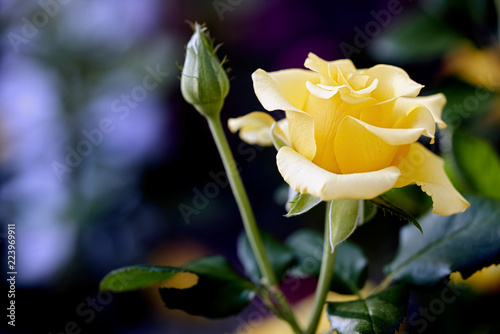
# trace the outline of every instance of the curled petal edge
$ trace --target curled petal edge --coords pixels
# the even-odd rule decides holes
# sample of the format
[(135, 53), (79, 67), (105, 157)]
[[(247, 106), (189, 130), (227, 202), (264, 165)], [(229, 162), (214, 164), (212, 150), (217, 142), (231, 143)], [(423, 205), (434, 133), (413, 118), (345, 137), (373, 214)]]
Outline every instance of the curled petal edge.
[[(290, 137), (294, 139), (291, 143), (294, 148), (303, 155), (312, 160), (316, 153), (316, 143), (314, 137), (314, 118), (297, 107), (303, 107), (309, 95), (305, 82), (309, 81), (318, 83), (319, 77), (317, 73), (305, 70), (297, 69), (282, 70), (268, 73), (261, 69), (257, 69), (252, 75), (255, 92), (259, 100), (265, 109), (269, 111), (278, 110), (284, 110), (289, 121), (289, 129)], [(286, 97), (283, 92), (287, 92)], [(295, 94), (288, 93), (293, 91)]]
[(301, 193), (308, 194), (321, 198), (324, 201), (330, 201), (340, 199), (371, 199), (391, 189), (395, 185), (401, 174), (398, 168), (394, 166), (389, 167), (373, 172), (346, 174), (337, 174), (329, 172), (316, 165), (301, 155), (290, 147), (283, 147), (278, 151), (277, 158), (277, 162), (278, 168), (285, 181), (295, 190)]
[(421, 187), (421, 189), (431, 197), (433, 201), (433, 213), (440, 215), (451, 215), (465, 211), (471, 204), (456, 190), (446, 174), (444, 168), (444, 160), (428, 150), (422, 145), (418, 143), (412, 143), (406, 158), (397, 165), (401, 172), (401, 176), (395, 186), (399, 188), (411, 184), (415, 184)]
[(442, 119), (442, 112), (443, 108), (447, 101), (445, 95), (441, 93), (427, 96), (407, 97), (402, 97), (397, 100), (395, 106), (396, 110), (411, 110), (415, 108), (419, 105), (423, 105), (428, 109), (439, 129), (446, 128), (446, 123)]

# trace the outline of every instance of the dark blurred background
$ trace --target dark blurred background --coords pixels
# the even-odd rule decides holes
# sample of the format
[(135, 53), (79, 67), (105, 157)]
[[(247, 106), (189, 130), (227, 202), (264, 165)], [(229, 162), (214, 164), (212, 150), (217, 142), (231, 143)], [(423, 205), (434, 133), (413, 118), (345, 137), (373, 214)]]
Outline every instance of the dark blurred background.
[[(218, 56), (226, 56), (232, 85), (222, 113), (223, 121), (262, 108), (254, 94), (250, 74), (259, 67), (269, 71), (302, 66), (310, 51), (328, 60), (350, 57), (359, 69), (382, 62), (402, 66), (414, 80), (425, 85), (423, 95), (448, 90), (449, 107), (462, 102), (477, 86), (446, 69), (449, 53), (465, 42), (480, 48), (497, 43), (494, 1), (457, 1), (365, 0), (361, 1), (235, 0), (109, 0), (105, 1), (49, 0), (32, 1), (0, 0), (0, 209), (2, 254), (6, 254), (6, 224), (15, 224), (17, 245), (16, 328), (8, 327), (2, 311), (2, 333), (180, 333), (231, 333), (240, 323), (234, 318), (214, 322), (164, 308), (155, 289), (114, 295), (98, 291), (99, 280), (112, 269), (135, 264), (178, 265), (207, 254), (224, 254), (240, 269), (235, 253), (237, 237), (243, 228), (231, 191), (219, 181), (223, 168), (203, 117), (181, 99), (178, 79), (186, 45), (192, 32), (186, 20), (206, 23), (216, 43), (223, 43)], [(282, 240), (298, 227), (322, 228), (322, 208), (316, 209), (306, 216), (284, 219), (287, 188), (275, 167), (275, 149), (246, 146), (236, 135), (227, 133), (260, 225)], [(401, 221), (383, 214), (354, 233), (353, 240), (363, 246), (372, 262), (371, 278), (376, 281), (382, 277), (381, 266), (393, 256)], [(457, 122), (451, 126), (464, 127), (481, 134), (498, 150), (499, 136), (495, 88), (484, 88), (491, 94), (466, 115), (458, 114), (450, 107), (444, 114)], [(428, 197), (410, 187), (394, 195), (406, 209), (417, 215), (429, 208)], [(289, 297), (296, 301), (314, 290), (314, 282), (305, 282), (301, 291)], [(2, 255), (2, 278), (6, 275), (6, 255)], [(484, 123), (484, 114), (492, 115), (490, 122)], [(437, 144), (433, 149), (438, 152), (444, 149)], [(378, 237), (388, 240), (380, 245)]]

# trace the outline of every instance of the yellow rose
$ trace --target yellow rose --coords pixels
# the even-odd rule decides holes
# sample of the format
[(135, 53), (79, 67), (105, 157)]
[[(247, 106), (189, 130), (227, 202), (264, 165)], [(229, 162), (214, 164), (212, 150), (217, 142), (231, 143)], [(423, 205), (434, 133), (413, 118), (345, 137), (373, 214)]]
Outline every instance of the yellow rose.
[(440, 117), (446, 100), (443, 94), (421, 97), (416, 97), (423, 86), (411, 80), (405, 71), (397, 67), (386, 65), (377, 65), (368, 69), (356, 69), (351, 60), (326, 61), (310, 53), (304, 65), (310, 70), (290, 69), (268, 73), (260, 69), (254, 72), (252, 77), (256, 94), (261, 103), (267, 111), (284, 110), (287, 117), (277, 123), (268, 113), (254, 112), (242, 117), (229, 120), (229, 127), (232, 132), (240, 131), (241, 138), (251, 144), (274, 145), (278, 147), (277, 162), (278, 168), (285, 181), (296, 191), (312, 195), (327, 201), (345, 198), (352, 199), (371, 199), (395, 187), (417, 184), (433, 199), (435, 214), (448, 215), (464, 211), (470, 205), (454, 188), (444, 171), (443, 160), (417, 142), (421, 135), (433, 138), (436, 124), (441, 128), (446, 126)]

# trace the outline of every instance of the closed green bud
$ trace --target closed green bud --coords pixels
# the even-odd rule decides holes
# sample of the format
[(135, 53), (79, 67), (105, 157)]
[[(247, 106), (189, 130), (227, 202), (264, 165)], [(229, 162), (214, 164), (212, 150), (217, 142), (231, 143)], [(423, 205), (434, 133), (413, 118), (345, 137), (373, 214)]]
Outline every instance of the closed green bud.
[(191, 104), (204, 116), (210, 117), (219, 115), (221, 109), (225, 98), (229, 91), (229, 81), (226, 73), (216, 55), (216, 49), (208, 35), (207, 28), (195, 23), (194, 28), (194, 33), (187, 45), (186, 56), (182, 71), (181, 82), (181, 89), (184, 99)]

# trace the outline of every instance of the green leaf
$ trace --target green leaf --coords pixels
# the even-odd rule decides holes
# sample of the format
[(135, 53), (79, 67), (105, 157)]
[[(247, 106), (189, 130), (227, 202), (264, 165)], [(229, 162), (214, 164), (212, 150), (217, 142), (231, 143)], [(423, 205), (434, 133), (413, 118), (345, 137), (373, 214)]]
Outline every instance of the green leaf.
[(303, 229), (295, 232), (288, 237), (285, 242), (294, 251), (297, 261), (296, 267), (291, 270), (290, 274), (296, 277), (315, 276), (319, 276), (321, 264), (323, 248), (323, 235), (313, 230), (307, 229)]
[(118, 269), (111, 272), (102, 279), (100, 286), (100, 290), (109, 290), (115, 292), (123, 292), (143, 288), (161, 283), (159, 291), (166, 307), (183, 310), (191, 314), (214, 318), (224, 317), (237, 314), (247, 306), (256, 294), (256, 287), (237, 273), (233, 269), (225, 258), (218, 256), (199, 259), (180, 268), (170, 267), (148, 266), (135, 266)]
[(210, 318), (216, 318), (225, 317), (237, 314), (247, 307), (256, 294), (256, 287), (251, 283), (237, 273), (233, 269), (225, 258), (218, 256), (214, 256), (197, 260), (183, 267), (184, 270), (194, 273), (199, 277), (198, 284), (186, 289), (164, 288), (159, 288), (160, 295), (166, 307), (174, 309), (180, 309), (190, 314), (204, 316)]
[(354, 231), (357, 225), (361, 224), (364, 219), (364, 207), (363, 200), (343, 199), (331, 201), (328, 214), (329, 224), (330, 231), (329, 231), (331, 250), (332, 252), (337, 245), (349, 237)]
[(151, 286), (172, 278), (178, 274), (183, 272), (182, 269), (170, 267), (148, 266), (132, 266), (115, 270), (106, 275), (101, 281), (100, 286), (100, 290), (107, 290), (115, 292), (121, 292), (139, 289)]
[(461, 271), (465, 276), (489, 264), (494, 258), (500, 254), (500, 228), (498, 223), (500, 219), (500, 202), (481, 198), (468, 198), (472, 206), (463, 213), (450, 216), (439, 216), (429, 213), (421, 221), (422, 227), (427, 231), (423, 237), (414, 229), (408, 226), (401, 229), (397, 254), (393, 261), (385, 267), (385, 271), (393, 281), (406, 281), (416, 285), (433, 285), (440, 281), (454, 271)]
[(334, 273), (331, 286), (331, 290), (341, 294), (358, 294), (365, 284), (368, 276), (368, 261), (361, 248), (354, 244), (347, 241), (338, 245), (337, 250), (336, 260), (334, 268)]
[[(286, 273), (295, 260), (294, 252), (291, 248), (275, 238), (270, 234), (266, 232), (261, 232), (262, 241), (267, 254), (268, 254), (271, 265), (279, 281), (285, 278)], [(237, 247), (237, 254), (244, 268), (246, 274), (253, 282), (258, 283), (261, 277), (260, 271), (254, 254), (252, 250), (248, 239), (245, 233), (243, 231), (238, 238)]]
[(433, 17), (422, 11), (419, 10), (395, 19), (388, 28), (383, 30), (382, 34), (370, 44), (369, 51), (377, 57), (381, 61), (401, 64), (407, 62), (436, 58), (441, 56), (462, 41), (461, 36), (449, 27), (438, 17)]
[(490, 143), (486, 141), (461, 131), (455, 131), (453, 137), (453, 153), (460, 170), (463, 174), (465, 178), (472, 186), (472, 187), (482, 195), (500, 200), (500, 159), (494, 147)]
[(289, 212), (284, 217), (290, 217), (300, 215), (308, 211), (323, 201), (321, 199), (308, 194), (304, 194), (298, 193), (292, 201), (290, 202), (291, 206)]
[(423, 236), (423, 231), (420, 225), (416, 219), (411, 215), (391, 202), (383, 196), (379, 196), (371, 200), (372, 202), (383, 210), (397, 216), (397, 217), (410, 223), (417, 227)]
[(333, 330), (336, 330), (340, 334), (350, 334), (354, 333), (365, 334), (393, 334), (399, 327), (401, 322), (406, 314), (409, 295), (407, 288), (403, 285), (398, 285), (362, 300), (346, 302), (337, 302), (327, 303), (327, 313)]
[[(353, 243), (346, 241), (337, 246), (337, 252), (331, 289), (333, 291), (344, 294), (357, 294), (363, 287), (367, 279), (368, 267), (368, 262), (361, 248)], [(320, 271), (323, 247), (323, 236), (319, 233), (312, 230), (304, 229), (296, 232), (289, 237), (285, 242), (296, 252), (297, 262), (297, 266), (291, 271), (291, 275), (296, 277), (313, 276), (318, 276)]]

